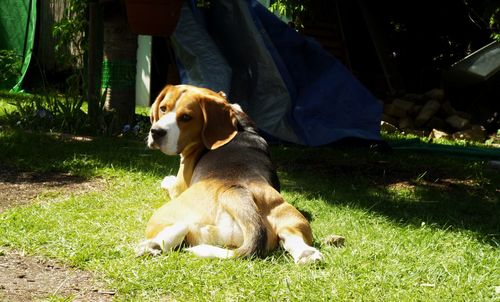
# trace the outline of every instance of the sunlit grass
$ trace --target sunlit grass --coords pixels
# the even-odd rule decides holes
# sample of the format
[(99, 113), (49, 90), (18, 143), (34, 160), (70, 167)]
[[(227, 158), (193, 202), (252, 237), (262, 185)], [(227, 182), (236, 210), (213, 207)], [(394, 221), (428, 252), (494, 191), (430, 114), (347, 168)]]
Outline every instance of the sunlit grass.
[[(278, 168), (284, 197), (311, 218), (316, 244), (325, 256), (325, 263), (317, 266), (297, 266), (281, 249), (262, 259), (207, 260), (196, 258), (180, 250), (154, 258), (136, 258), (133, 248), (142, 238), (146, 223), (153, 211), (167, 199), (158, 186), (162, 177), (176, 172), (178, 160), (144, 148), (144, 142), (113, 138), (97, 138), (87, 142), (66, 140), (53, 136), (9, 130), (0, 133), (0, 163), (32, 171), (63, 171), (89, 178), (99, 177), (105, 180), (104, 189), (80, 195), (42, 195), (30, 205), (14, 208), (0, 214), (0, 246), (5, 249), (24, 250), (27, 254), (44, 255), (92, 272), (116, 292), (115, 301), (150, 301), (167, 300), (190, 301), (346, 301), (494, 301), (499, 298), (494, 289), (499, 285), (500, 266), (498, 197), (500, 177), (497, 171), (489, 169), (485, 161), (474, 161), (401, 151), (391, 153), (343, 148), (305, 148), (276, 146), (271, 149)], [(323, 245), (322, 240), (332, 233), (346, 236), (346, 247), (340, 248)], [(51, 297), (52, 301), (65, 301), (65, 297)]]

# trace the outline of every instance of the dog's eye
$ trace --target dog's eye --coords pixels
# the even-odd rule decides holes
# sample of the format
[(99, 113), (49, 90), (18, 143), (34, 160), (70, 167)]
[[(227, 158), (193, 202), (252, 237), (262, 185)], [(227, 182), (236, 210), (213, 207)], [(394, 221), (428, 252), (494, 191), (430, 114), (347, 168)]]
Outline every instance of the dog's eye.
[(164, 111), (165, 113), (167, 109), (166, 106), (161, 106), (160, 109), (160, 111), (164, 113)]
[(191, 120), (193, 118), (190, 115), (184, 114), (180, 116), (179, 120), (183, 122), (187, 122)]

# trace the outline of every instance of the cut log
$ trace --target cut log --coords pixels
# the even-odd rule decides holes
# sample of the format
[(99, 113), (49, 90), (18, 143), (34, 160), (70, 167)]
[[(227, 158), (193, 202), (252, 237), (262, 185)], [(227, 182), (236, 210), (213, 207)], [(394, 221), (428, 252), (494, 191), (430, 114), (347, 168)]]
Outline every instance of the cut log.
[(474, 125), (469, 129), (465, 130), (454, 133), (453, 136), (454, 139), (458, 139), (474, 141), (479, 142), (483, 142), (487, 139), (487, 135), (486, 131), (484, 127), (479, 125)]
[(402, 129), (410, 129), (414, 127), (414, 123), (412, 118), (408, 116), (404, 117), (402, 117), (399, 121), (399, 128)]
[(404, 95), (403, 99), (411, 102), (415, 104), (422, 104), (428, 99), (423, 96), (424, 95), (418, 94), (413, 94), (409, 93)]
[(413, 102), (396, 98), (398, 99), (393, 99), (395, 100), (391, 103), (395, 106), (405, 111), (406, 112), (410, 111), (414, 104)]
[(433, 129), (430, 134), (429, 137), (429, 139), (434, 139), (449, 138), (450, 135), (448, 133), (435, 129)]
[(427, 121), (428, 122), (431, 117), (434, 116), (441, 106), (439, 102), (435, 100), (429, 100), (423, 107), (419, 113), (415, 120), (415, 124), (419, 127), (424, 125)]
[(463, 130), (469, 127), (470, 127), (470, 121), (457, 115), (454, 115), (449, 117), (446, 120), (447, 123), (455, 129), (459, 130)]
[(465, 119), (470, 120), (472, 119), (472, 115), (468, 113), (460, 111), (457, 110), (456, 112), (456, 116), (457, 115)]
[(398, 107), (393, 104), (388, 104), (384, 106), (384, 113), (391, 116), (396, 117), (405, 117), (407, 114), (408, 113), (404, 110)]
[(417, 116), (420, 111), (422, 110), (423, 106), (421, 105), (414, 105), (408, 113), (413, 116)]
[(445, 129), (449, 128), (446, 122), (442, 119), (435, 116), (434, 116), (430, 118), (430, 119), (426, 124), (426, 128), (433, 129), (445, 130)]
[(388, 115), (384, 113), (382, 113), (381, 120), (393, 125), (394, 125), (398, 124), (398, 119)]
[(446, 101), (442, 103), (441, 108), (442, 113), (446, 116), (449, 116), (456, 115), (456, 110), (454, 109), (449, 101)]
[(429, 99), (437, 100), (437, 101), (441, 102), (443, 101), (445, 96), (444, 91), (443, 89), (434, 88), (425, 93), (424, 96), (428, 98)]
[(414, 135), (420, 137), (424, 137), (428, 136), (426, 132), (423, 130), (406, 130), (402, 133), (405, 134), (409, 134)]
[(391, 133), (398, 133), (400, 132), (398, 128), (395, 126), (385, 121), (381, 121), (381, 130), (382, 132)]

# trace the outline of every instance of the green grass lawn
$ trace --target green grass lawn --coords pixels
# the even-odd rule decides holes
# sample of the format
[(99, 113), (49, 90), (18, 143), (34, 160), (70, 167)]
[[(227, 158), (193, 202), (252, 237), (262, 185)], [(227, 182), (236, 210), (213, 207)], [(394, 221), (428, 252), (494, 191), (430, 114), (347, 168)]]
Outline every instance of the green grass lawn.
[[(115, 138), (97, 138), (91, 141), (72, 141), (49, 135), (23, 132), (5, 128), (0, 133), (0, 163), (22, 170), (43, 172), (62, 171), (90, 179), (100, 178), (105, 180), (105, 189), (84, 194), (41, 195), (31, 205), (13, 208), (0, 214), (0, 249), (13, 249), (52, 258), (92, 272), (110, 288), (116, 290), (115, 301), (156, 301), (161, 300), (196, 301), (346, 301), (499, 301), (500, 294), (494, 292), (500, 284), (500, 172), (488, 166), (487, 160), (475, 160), (403, 150), (386, 153), (375, 150), (336, 147), (308, 148), (272, 146), (272, 153), (277, 165), (285, 198), (310, 216), (316, 244), (325, 256), (325, 263), (317, 266), (297, 266), (289, 256), (280, 250), (262, 259), (207, 260), (179, 251), (153, 258), (135, 258), (133, 246), (142, 240), (146, 223), (153, 211), (167, 200), (159, 185), (162, 178), (177, 171), (178, 160), (147, 149), (144, 142)], [(323, 245), (321, 240), (331, 234), (346, 236), (346, 247), (338, 248)]]
[[(318, 266), (298, 266), (281, 250), (263, 259), (209, 260), (196, 258), (179, 250), (156, 258), (135, 258), (133, 248), (141, 239), (148, 217), (167, 199), (158, 187), (162, 176), (176, 172), (178, 160), (146, 149), (143, 142), (109, 138), (98, 138), (90, 142), (66, 141), (53, 136), (6, 130), (0, 134), (0, 162), (30, 171), (63, 171), (89, 178), (99, 177), (106, 180), (106, 188), (102, 191), (70, 196), (41, 196), (34, 204), (9, 210), (0, 215), (0, 247), (58, 259), (77, 267), (92, 271), (117, 292), (116, 301), (152, 301), (174, 299), (182, 301), (252, 300), (256, 301), (283, 300), (325, 301), (330, 300), (405, 301), (492, 301), (500, 299), (494, 288), (500, 284), (499, 215), (498, 199), (500, 179), (498, 170), (489, 169), (486, 162), (419, 154), (407, 151), (398, 151), (388, 154), (365, 150), (342, 148), (304, 148), (279, 146), (271, 148), (279, 170), (285, 198), (311, 217), (316, 243), (326, 257), (325, 263)], [(341, 249), (322, 245), (321, 240), (331, 234), (346, 236), (346, 246)]]

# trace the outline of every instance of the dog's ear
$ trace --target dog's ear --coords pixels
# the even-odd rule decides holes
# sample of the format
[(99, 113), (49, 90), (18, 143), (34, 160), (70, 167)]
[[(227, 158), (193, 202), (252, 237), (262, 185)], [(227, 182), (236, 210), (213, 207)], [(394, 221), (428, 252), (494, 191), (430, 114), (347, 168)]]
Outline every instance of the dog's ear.
[(237, 119), (230, 105), (225, 101), (209, 97), (205, 97), (199, 101), (204, 119), (204, 123), (202, 131), (202, 139), (205, 147), (211, 150), (217, 149), (231, 141), (237, 135)]
[(159, 105), (161, 102), (165, 97), (169, 88), (170, 88), (170, 85), (167, 85), (159, 94), (152, 105), (150, 111), (150, 117), (151, 125), (159, 119)]

